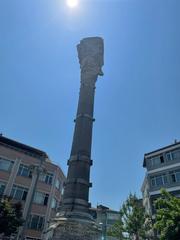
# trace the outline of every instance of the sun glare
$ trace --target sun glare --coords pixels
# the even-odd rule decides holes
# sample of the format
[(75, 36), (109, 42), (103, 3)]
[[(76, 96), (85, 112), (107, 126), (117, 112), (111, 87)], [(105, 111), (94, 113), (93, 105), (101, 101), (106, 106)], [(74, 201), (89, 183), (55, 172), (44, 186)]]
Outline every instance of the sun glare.
[(68, 0), (66, 1), (68, 6), (68, 7), (73, 8), (77, 7), (79, 2), (78, 0)]

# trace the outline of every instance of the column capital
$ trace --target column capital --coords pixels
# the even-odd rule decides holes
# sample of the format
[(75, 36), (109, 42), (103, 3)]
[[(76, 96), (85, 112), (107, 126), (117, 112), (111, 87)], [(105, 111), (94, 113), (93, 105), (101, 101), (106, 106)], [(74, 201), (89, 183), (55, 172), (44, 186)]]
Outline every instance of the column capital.
[(104, 46), (103, 39), (99, 37), (88, 37), (90, 38), (85, 38), (81, 40), (79, 44), (77, 46), (78, 56), (81, 70), (81, 74), (84, 74), (86, 77), (91, 76), (101, 76), (103, 75), (102, 68), (103, 64), (104, 66)]

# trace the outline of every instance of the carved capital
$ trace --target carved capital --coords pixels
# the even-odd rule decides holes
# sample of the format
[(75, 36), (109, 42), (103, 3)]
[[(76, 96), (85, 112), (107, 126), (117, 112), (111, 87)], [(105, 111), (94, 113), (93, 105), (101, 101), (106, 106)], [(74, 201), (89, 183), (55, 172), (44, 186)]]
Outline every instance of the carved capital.
[(103, 76), (102, 67), (104, 63), (104, 48), (103, 39), (99, 37), (89, 37), (91, 38), (86, 38), (80, 41), (80, 44), (77, 45), (78, 56), (81, 70), (82, 75), (83, 74), (92, 75), (99, 76), (97, 75)]

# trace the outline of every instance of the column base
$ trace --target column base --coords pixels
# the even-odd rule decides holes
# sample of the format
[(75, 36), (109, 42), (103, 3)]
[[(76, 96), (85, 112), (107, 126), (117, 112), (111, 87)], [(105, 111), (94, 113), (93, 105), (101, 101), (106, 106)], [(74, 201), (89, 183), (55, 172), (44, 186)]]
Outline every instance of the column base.
[(50, 226), (49, 230), (46, 235), (45, 239), (48, 240), (100, 240), (101, 238), (101, 228), (93, 221), (84, 220), (80, 219), (76, 219), (74, 218), (72, 219), (60, 217), (61, 218), (56, 219), (56, 222)]

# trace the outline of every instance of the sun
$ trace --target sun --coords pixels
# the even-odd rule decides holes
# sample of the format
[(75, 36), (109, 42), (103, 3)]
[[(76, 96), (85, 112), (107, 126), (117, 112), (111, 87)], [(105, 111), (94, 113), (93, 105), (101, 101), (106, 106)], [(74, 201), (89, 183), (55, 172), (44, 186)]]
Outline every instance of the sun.
[(79, 2), (78, 0), (66, 0), (67, 6), (71, 8), (74, 8), (78, 6)]

